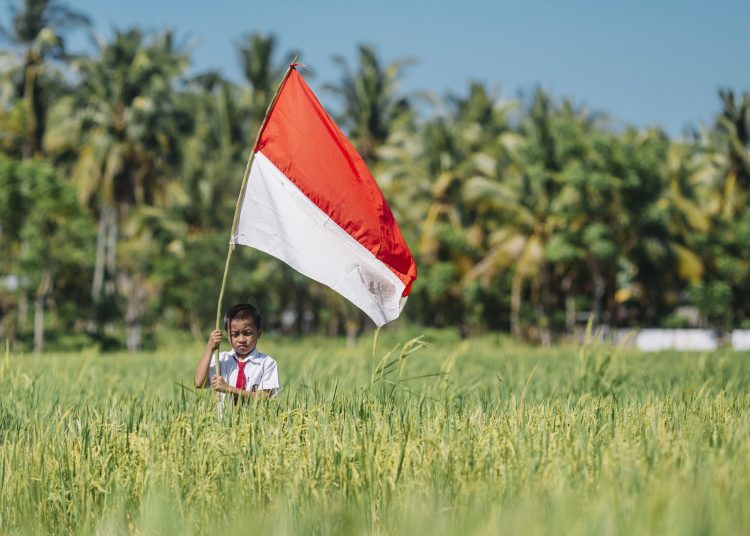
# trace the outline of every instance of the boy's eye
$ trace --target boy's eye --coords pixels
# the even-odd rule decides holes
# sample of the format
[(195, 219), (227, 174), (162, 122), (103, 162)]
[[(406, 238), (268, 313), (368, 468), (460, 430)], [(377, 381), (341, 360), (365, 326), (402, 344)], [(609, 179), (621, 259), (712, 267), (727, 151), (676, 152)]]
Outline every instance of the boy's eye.
[[(241, 334), (246, 337), (249, 337), (253, 335), (253, 332), (251, 331), (245, 331), (247, 332), (242, 332)], [(235, 338), (241, 335), (240, 334), (239, 332), (232, 332), (231, 335), (234, 339)]]

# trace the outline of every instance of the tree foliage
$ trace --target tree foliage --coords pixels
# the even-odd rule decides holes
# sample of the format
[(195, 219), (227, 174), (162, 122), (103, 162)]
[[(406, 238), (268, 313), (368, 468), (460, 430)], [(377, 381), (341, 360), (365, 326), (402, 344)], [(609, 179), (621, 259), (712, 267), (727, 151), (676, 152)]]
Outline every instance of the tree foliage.
[[(465, 92), (432, 99), (432, 111), (400, 88), (405, 60), (385, 62), (370, 45), (359, 45), (353, 63), (336, 56), (342, 78), (324, 85), (338, 98), (337, 119), (373, 169), (416, 258), (420, 273), (403, 316), (422, 325), (456, 327), (464, 334), (496, 329), (545, 343), (573, 330), (586, 318), (611, 326), (666, 324), (685, 306), (696, 309), (701, 323), (722, 329), (750, 325), (750, 95), (721, 89), (716, 124), (686, 140), (672, 140), (660, 129), (613, 128), (605, 115), (595, 114), (537, 88), (525, 97), (509, 98), (481, 83), (470, 81)], [(189, 329), (199, 338), (211, 323), (241, 172), (273, 91), (293, 53), (280, 54), (274, 35), (247, 34), (235, 43), (244, 80), (235, 84), (214, 71), (188, 76), (189, 55), (170, 32), (148, 33), (136, 28), (115, 30), (91, 55), (72, 59), (73, 81), (61, 75), (65, 34), (88, 20), (61, 3), (28, 1), (12, 10), (5, 69), (0, 75), (0, 302), (3, 338), (42, 349), (45, 335), (61, 344), (63, 332), (79, 341), (137, 348), (149, 342), (155, 328)], [(234, 263), (226, 300), (255, 300), (266, 313), (270, 326), (286, 332), (355, 333), (368, 325), (364, 316), (336, 295), (263, 254), (242, 249)]]

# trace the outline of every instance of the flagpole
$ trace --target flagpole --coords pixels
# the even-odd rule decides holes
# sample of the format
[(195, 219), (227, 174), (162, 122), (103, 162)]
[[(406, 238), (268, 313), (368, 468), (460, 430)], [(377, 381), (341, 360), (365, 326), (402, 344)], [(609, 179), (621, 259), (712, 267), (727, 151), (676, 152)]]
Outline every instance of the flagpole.
[[(289, 65), (272, 98), (268, 106), (248, 159), (235, 209), (231, 231), (228, 251), (217, 305), (216, 322), (216, 330), (221, 328), (221, 316), (224, 296), (231, 258), (235, 248), (235, 236), (237, 229), (239, 218), (240, 210), (246, 190), (250, 172), (254, 157), (261, 135), (268, 120), (270, 113), (278, 99), (281, 90), (288, 77), (297, 64), (298, 57), (296, 55)], [(219, 356), (219, 344), (214, 352), (215, 368), (216, 375), (220, 375)]]

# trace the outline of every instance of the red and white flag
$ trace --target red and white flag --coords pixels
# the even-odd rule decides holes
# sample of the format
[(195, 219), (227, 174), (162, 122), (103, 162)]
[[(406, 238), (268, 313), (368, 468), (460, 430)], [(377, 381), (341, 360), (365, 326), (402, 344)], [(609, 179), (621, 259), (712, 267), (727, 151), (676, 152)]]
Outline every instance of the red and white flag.
[(302, 274), (328, 286), (352, 302), (380, 326), (399, 316), (416, 276), (416, 266), (390, 209), (362, 158), (324, 109), (293, 66), (259, 136), (234, 241), (261, 250), (283, 261)]

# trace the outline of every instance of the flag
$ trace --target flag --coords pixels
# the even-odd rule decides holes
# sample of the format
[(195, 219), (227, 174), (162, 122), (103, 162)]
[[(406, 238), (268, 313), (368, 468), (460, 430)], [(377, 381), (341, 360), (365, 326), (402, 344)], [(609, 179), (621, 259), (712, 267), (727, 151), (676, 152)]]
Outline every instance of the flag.
[(379, 326), (399, 317), (416, 275), (416, 266), (397, 224), (379, 188), (360, 155), (323, 108), (310, 88), (292, 66), (267, 117), (258, 139), (234, 237), (234, 242), (261, 250), (281, 260), (302, 274), (328, 286), (346, 298), (363, 311)]

